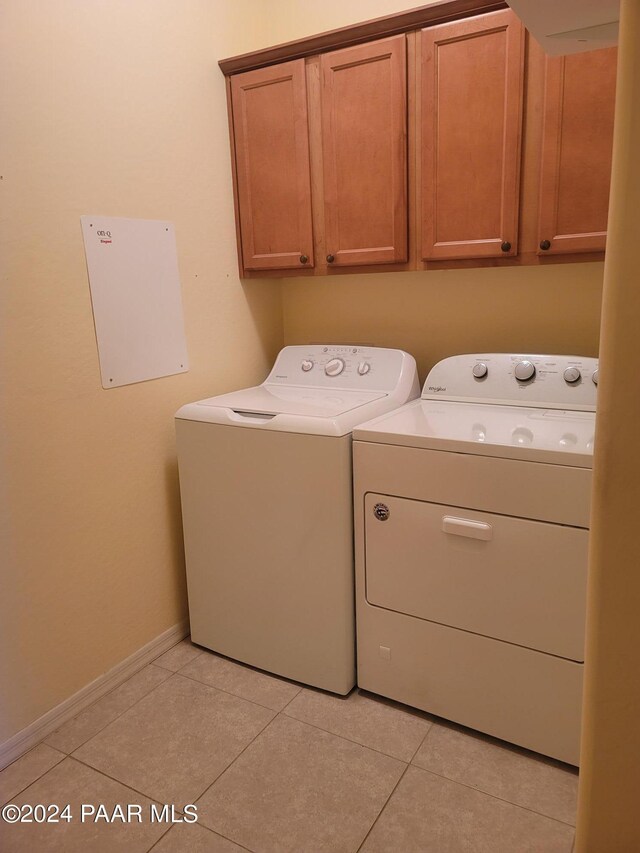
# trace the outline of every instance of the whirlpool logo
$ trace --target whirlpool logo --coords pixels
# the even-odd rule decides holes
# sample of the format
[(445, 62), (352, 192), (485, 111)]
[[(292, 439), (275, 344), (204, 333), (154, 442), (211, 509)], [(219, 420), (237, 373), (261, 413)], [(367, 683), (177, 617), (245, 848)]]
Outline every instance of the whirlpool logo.
[(435, 393), (441, 392), (445, 392), (448, 388), (446, 386), (442, 386), (438, 385), (440, 386), (429, 386), (428, 390)]

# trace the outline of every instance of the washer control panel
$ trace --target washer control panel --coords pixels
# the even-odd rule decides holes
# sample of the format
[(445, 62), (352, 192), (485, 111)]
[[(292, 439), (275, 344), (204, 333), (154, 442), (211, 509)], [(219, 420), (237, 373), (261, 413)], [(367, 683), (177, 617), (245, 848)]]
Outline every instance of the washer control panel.
[(422, 398), (468, 401), (481, 401), (511, 405), (591, 411), (595, 410), (598, 379), (598, 360), (590, 357), (555, 355), (494, 353), (461, 355), (444, 359), (432, 368), (423, 387)]
[(416, 368), (413, 357), (400, 350), (367, 346), (329, 345), (309, 345), (305, 346), (288, 346), (281, 351), (266, 382), (270, 384), (282, 384), (323, 388), (343, 388), (347, 389), (389, 391), (397, 387), (402, 377)]

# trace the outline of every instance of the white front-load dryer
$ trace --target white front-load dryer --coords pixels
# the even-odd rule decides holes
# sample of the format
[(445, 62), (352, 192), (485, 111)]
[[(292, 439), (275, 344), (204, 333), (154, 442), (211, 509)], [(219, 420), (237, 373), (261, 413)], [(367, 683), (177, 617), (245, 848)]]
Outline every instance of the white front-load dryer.
[(585, 629), (588, 536), (598, 363), (587, 357), (493, 353), (455, 356), (438, 363), (427, 377), (421, 398), (354, 429), (354, 478), (358, 675), (358, 686), (575, 765), (579, 762), (580, 731)]
[(419, 388), (414, 357), (398, 350), (353, 346), (289, 346), (282, 350), (264, 384), (189, 404), (177, 411), (176, 428), (192, 641), (229, 657), (282, 676), (340, 694), (348, 694), (355, 682), (355, 642), (351, 436), (354, 425), (393, 409), (418, 396)]

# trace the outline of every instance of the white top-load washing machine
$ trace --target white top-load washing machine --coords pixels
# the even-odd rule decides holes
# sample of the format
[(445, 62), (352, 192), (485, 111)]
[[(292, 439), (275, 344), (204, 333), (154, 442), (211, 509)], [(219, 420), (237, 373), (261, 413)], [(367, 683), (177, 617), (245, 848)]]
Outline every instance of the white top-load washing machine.
[(414, 357), (398, 350), (369, 347), (308, 345), (284, 347), (263, 385), (187, 404), (176, 413), (176, 426), (192, 641), (250, 665), (340, 694), (347, 694), (355, 682), (355, 648), (351, 432), (355, 424), (396, 408), (420, 394)]
[(595, 359), (565, 356), (485, 354), (449, 357), (435, 366), (425, 382), (422, 398), (360, 426), (354, 432), (354, 476), (358, 675), (358, 686), (576, 765), (579, 757), (590, 492), (598, 369)]

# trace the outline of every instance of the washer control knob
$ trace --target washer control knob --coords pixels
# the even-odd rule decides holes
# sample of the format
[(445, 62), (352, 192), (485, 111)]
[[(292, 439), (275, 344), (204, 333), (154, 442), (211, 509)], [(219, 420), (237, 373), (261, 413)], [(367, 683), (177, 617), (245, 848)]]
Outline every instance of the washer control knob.
[(564, 370), (564, 379), (567, 383), (572, 384), (578, 382), (581, 378), (581, 374), (580, 370), (576, 367), (569, 367)]
[(593, 382), (597, 387), (598, 383), (598, 377), (599, 371), (597, 368), (593, 373), (591, 378)]
[(344, 370), (345, 364), (343, 360), (339, 358), (334, 358), (327, 362), (325, 366), (325, 374), (332, 377), (337, 376)]
[(481, 379), (487, 376), (488, 372), (488, 368), (486, 364), (482, 362), (479, 362), (474, 365), (472, 369), (473, 376), (478, 379)]
[(313, 367), (314, 366), (314, 362), (310, 360), (307, 359), (302, 361), (301, 366), (302, 371), (306, 372), (310, 371)]
[(534, 364), (528, 360), (523, 360), (516, 364), (514, 373), (516, 378), (521, 381), (526, 381), (531, 379), (535, 376), (536, 370)]
[(359, 363), (357, 370), (359, 375), (364, 376), (370, 371), (371, 365), (367, 362), (363, 362), (365, 361)]

